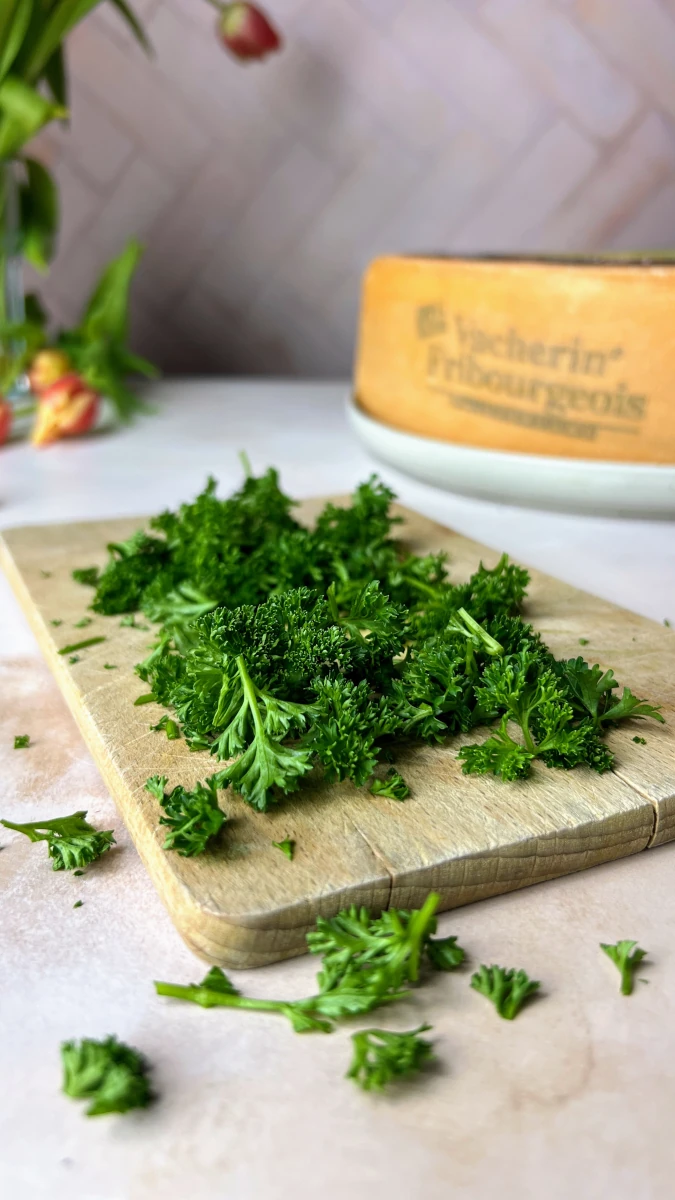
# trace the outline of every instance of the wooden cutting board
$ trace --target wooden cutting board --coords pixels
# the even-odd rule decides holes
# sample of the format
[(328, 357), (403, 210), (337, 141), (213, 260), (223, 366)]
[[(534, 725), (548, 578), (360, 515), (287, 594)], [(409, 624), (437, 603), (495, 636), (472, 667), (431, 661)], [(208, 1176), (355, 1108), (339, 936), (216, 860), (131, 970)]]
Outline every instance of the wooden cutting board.
[[(441, 908), (448, 909), (627, 855), (675, 839), (675, 635), (672, 631), (533, 570), (525, 613), (557, 656), (584, 656), (609, 668), (637, 694), (662, 705), (667, 725), (632, 720), (607, 739), (616, 756), (616, 770), (601, 776), (583, 768), (564, 773), (535, 764), (530, 780), (506, 784), (492, 777), (463, 777), (456, 755), (461, 743), (483, 739), (482, 729), (442, 746), (410, 749), (397, 761), (413, 792), (405, 804), (376, 797), (349, 784), (306, 786), (271, 814), (258, 814), (228, 791), (219, 795), (230, 819), (215, 851), (190, 860), (164, 850), (159, 805), (143, 788), (147, 777), (158, 773), (189, 786), (214, 771), (214, 760), (150, 730), (163, 711), (155, 704), (135, 708), (132, 701), (145, 690), (132, 668), (147, 653), (150, 631), (120, 626), (120, 618), (95, 617), (85, 630), (73, 627), (86, 614), (91, 592), (71, 580), (72, 568), (104, 563), (106, 542), (123, 540), (143, 522), (138, 518), (12, 529), (0, 541), (0, 561), (151, 876), (182, 937), (199, 956), (227, 967), (254, 967), (304, 952), (306, 933), (318, 915), (331, 915), (352, 902), (374, 908), (418, 906), (432, 887), (441, 894)], [(465, 580), (481, 560), (493, 567), (499, 554), (403, 508), (401, 535), (416, 554), (447, 549), (453, 581)], [(57, 653), (60, 647), (102, 633), (107, 640), (81, 652), (75, 664)], [(297, 843), (292, 863), (271, 844), (288, 836)], [(323, 501), (304, 503), (300, 517), (310, 523)], [(635, 734), (646, 738), (647, 746), (633, 742)]]

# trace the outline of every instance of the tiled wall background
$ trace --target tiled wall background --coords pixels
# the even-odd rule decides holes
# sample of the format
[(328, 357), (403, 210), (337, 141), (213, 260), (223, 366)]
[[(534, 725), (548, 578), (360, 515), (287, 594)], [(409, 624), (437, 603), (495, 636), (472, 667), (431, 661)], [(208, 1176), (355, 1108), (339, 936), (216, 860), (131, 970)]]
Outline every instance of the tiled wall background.
[(261, 65), (240, 66), (221, 49), (213, 35), (214, 13), (205, 0), (135, 0), (157, 53), (150, 63), (132, 43), (111, 6), (104, 5), (76, 31), (70, 42), (72, 129), (43, 138), (42, 150), (57, 167), (65, 210), (60, 251), (43, 292), (59, 320), (70, 321), (102, 265), (134, 234), (148, 245), (134, 301), (134, 344), (170, 371), (268, 373), (333, 376), (350, 370), (361, 271), (374, 254), (399, 250), (536, 250), (675, 245), (675, 0), (265, 0), (287, 39), (285, 51)]

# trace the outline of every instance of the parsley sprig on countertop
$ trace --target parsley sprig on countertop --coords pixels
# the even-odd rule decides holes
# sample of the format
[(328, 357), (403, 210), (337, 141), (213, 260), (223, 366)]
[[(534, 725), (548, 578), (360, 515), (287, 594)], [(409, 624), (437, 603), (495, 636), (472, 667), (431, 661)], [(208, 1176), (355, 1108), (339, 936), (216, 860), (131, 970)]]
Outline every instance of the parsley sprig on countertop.
[(412, 555), (394, 536), (393, 493), (374, 477), (358, 487), (348, 508), (327, 504), (310, 531), (294, 520), (292, 501), (281, 492), (275, 471), (256, 478), (249, 475), (239, 493), (219, 501), (213, 479), (193, 503), (159, 516), (124, 542), (112, 544), (107, 567), (75, 572), (75, 577), (96, 587), (91, 609), (101, 614), (142, 613), (160, 625), (156, 646), (137, 670), (155, 699), (176, 718), (188, 744), (229, 763), (217, 773), (218, 787), (231, 787), (262, 812), (291, 792), (318, 766), (328, 781), (347, 780), (393, 799), (403, 799), (408, 785), (396, 774), (383, 781), (377, 767), (391, 759), (392, 746), (403, 741), (439, 742), (487, 723), (498, 726), (489, 738), (459, 751), (465, 774), (493, 774), (507, 781), (526, 778), (537, 758), (548, 767), (569, 769), (584, 763), (600, 773), (612, 767), (613, 756), (601, 738), (626, 718), (664, 719), (657, 708), (619, 687), (613, 673), (580, 657), (557, 661), (520, 613), (528, 581), (528, 572), (502, 558), (493, 569), (480, 566), (466, 583), (450, 583), (444, 554)]
[(521, 1010), (526, 1001), (538, 991), (541, 982), (530, 979), (525, 970), (506, 969), (495, 965), (491, 966), (481, 965), (479, 969), (471, 978), (471, 987), (490, 1000), (494, 1005), (499, 1015), (508, 1020), (513, 1020)]
[(601, 948), (619, 970), (621, 978), (621, 994), (630, 995), (633, 991), (635, 973), (638, 966), (647, 956), (647, 951), (638, 947), (636, 940), (619, 940), (616, 944), (609, 944), (601, 943)]
[(432, 1029), (429, 1025), (423, 1024), (413, 1031), (393, 1032), (380, 1029), (367, 1029), (352, 1035), (353, 1055), (347, 1078), (352, 1078), (363, 1090), (383, 1091), (392, 1081), (408, 1077), (420, 1071), (433, 1057), (433, 1044), (419, 1035)]
[[(377, 1008), (405, 998), (410, 986), (418, 981), (421, 963), (431, 945), (441, 946), (454, 939), (433, 940), (439, 896), (431, 892), (420, 910), (406, 911), (392, 909), (373, 919), (366, 909), (348, 909), (332, 919), (318, 919), (316, 931), (306, 935), (310, 952), (323, 955), (322, 969), (317, 976), (318, 991), (315, 995), (294, 1001), (261, 999), (242, 996), (219, 967), (213, 967), (199, 984), (180, 985), (161, 981), (154, 983), (159, 995), (199, 1004), (204, 1008), (225, 1007), (280, 1013), (288, 1018), (296, 1032), (332, 1031), (335, 1022), (350, 1016), (363, 1015)], [(427, 959), (432, 966), (449, 969), (430, 953)]]
[(93, 862), (112, 847), (115, 841), (112, 830), (103, 831), (97, 830), (86, 821), (86, 811), (82, 810), (68, 816), (29, 823), (16, 823), (6, 820), (0, 821), (3, 826), (21, 833), (28, 837), (31, 842), (46, 841), (49, 855), (53, 863), (53, 870), (79, 870)]
[(181, 856), (190, 857), (203, 853), (219, 832), (227, 819), (217, 802), (217, 775), (195, 785), (191, 791), (180, 785), (175, 786), (170, 792), (166, 792), (167, 780), (166, 776), (153, 776), (146, 781), (145, 788), (160, 802), (164, 815), (160, 817), (160, 824), (168, 827), (169, 831), (164, 842), (163, 848), (176, 850)]
[(111, 1036), (101, 1041), (83, 1039), (79, 1042), (69, 1041), (62, 1044), (61, 1051), (63, 1070), (63, 1092), (70, 1097), (90, 1101), (85, 1115), (95, 1116), (113, 1113), (123, 1113), (131, 1109), (146, 1107), (153, 1098), (148, 1075), (148, 1064), (140, 1053)]

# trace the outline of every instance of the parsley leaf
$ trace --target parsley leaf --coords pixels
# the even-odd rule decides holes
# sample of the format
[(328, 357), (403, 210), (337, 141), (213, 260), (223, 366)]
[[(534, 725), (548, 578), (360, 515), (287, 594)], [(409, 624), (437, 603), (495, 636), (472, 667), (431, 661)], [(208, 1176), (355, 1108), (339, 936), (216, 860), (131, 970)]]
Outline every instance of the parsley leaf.
[(18, 749), (27, 748), (30, 743), (30, 736), (27, 734), (23, 735), (15, 735), (14, 740), (14, 749)]
[(46, 841), (49, 855), (53, 863), (53, 870), (70, 870), (83, 867), (93, 862), (110, 849), (115, 842), (113, 831), (98, 831), (86, 821), (86, 811), (82, 810), (69, 816), (29, 823), (15, 823), (5, 820), (0, 821), (3, 826), (21, 833), (28, 837), (31, 842)]
[(292, 839), (286, 838), (284, 840), (277, 842), (272, 842), (272, 845), (278, 849), (291, 861), (292, 861), (294, 855), (295, 843)]
[(387, 775), (384, 779), (375, 779), (368, 790), (374, 795), (379, 795), (399, 801), (404, 801), (410, 793), (410, 789), (401, 775), (393, 768), (389, 768)]
[(501, 967), (481, 965), (479, 969), (471, 978), (471, 987), (490, 1000), (501, 1017), (511, 1020), (517, 1016), (524, 1004), (540, 987), (539, 981), (529, 979), (527, 973), (523, 970), (505, 969)]
[(147, 1062), (139, 1052), (119, 1041), (112, 1035), (103, 1040), (83, 1039), (79, 1042), (71, 1041), (64, 1042), (61, 1047), (63, 1071), (63, 1092), (70, 1097), (89, 1101), (86, 1116), (96, 1116), (114, 1112), (119, 1113), (147, 1106), (153, 1098), (149, 1080)]
[(353, 1057), (346, 1077), (352, 1079), (364, 1090), (383, 1091), (392, 1081), (410, 1076), (421, 1070), (433, 1057), (433, 1044), (419, 1036), (432, 1028), (427, 1024), (423, 1024), (416, 1029), (399, 1033), (376, 1029), (367, 1029), (352, 1035)]
[(601, 948), (617, 967), (621, 976), (621, 994), (630, 995), (633, 990), (635, 972), (638, 966), (647, 956), (648, 952), (638, 947), (635, 940), (621, 940), (615, 944), (600, 943)]
[(146, 781), (145, 788), (159, 801), (164, 813), (159, 823), (170, 828), (162, 847), (167, 850), (174, 849), (182, 856), (189, 857), (204, 853), (212, 839), (219, 833), (227, 818), (219, 806), (217, 800), (218, 776), (214, 775), (195, 785), (194, 789), (188, 790), (179, 784), (170, 792), (166, 792), (167, 778), (163, 776), (153, 776)]
[(99, 644), (106, 640), (106, 636), (96, 636), (79, 642), (70, 644), (58, 650), (59, 655), (70, 655), (77, 651)]
[(177, 723), (166, 714), (156, 724), (150, 726), (151, 731), (164, 731), (168, 740), (176, 740), (180, 738), (180, 729)]

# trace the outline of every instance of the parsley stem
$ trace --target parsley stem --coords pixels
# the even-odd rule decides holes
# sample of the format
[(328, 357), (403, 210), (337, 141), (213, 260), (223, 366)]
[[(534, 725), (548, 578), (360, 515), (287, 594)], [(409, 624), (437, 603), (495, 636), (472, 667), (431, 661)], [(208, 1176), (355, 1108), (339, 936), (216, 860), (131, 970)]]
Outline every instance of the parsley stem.
[(79, 642), (70, 644), (62, 648), (58, 651), (59, 655), (66, 655), (91, 646), (99, 644), (106, 640), (105, 636), (96, 636)]
[(208, 1008), (218, 1006), (241, 1008), (260, 1011), (283, 1011), (286, 1002), (275, 1000), (268, 1000), (243, 996), (236, 993), (221, 992), (207, 987), (186, 985), (178, 985), (161, 981), (155, 981), (156, 994), (196, 1003)]
[(256, 688), (251, 679), (243, 655), (238, 655), (236, 659), (236, 663), (242, 683), (245, 696), (250, 708), (256, 731), (256, 736), (264, 741), (266, 735), (257, 700)]

